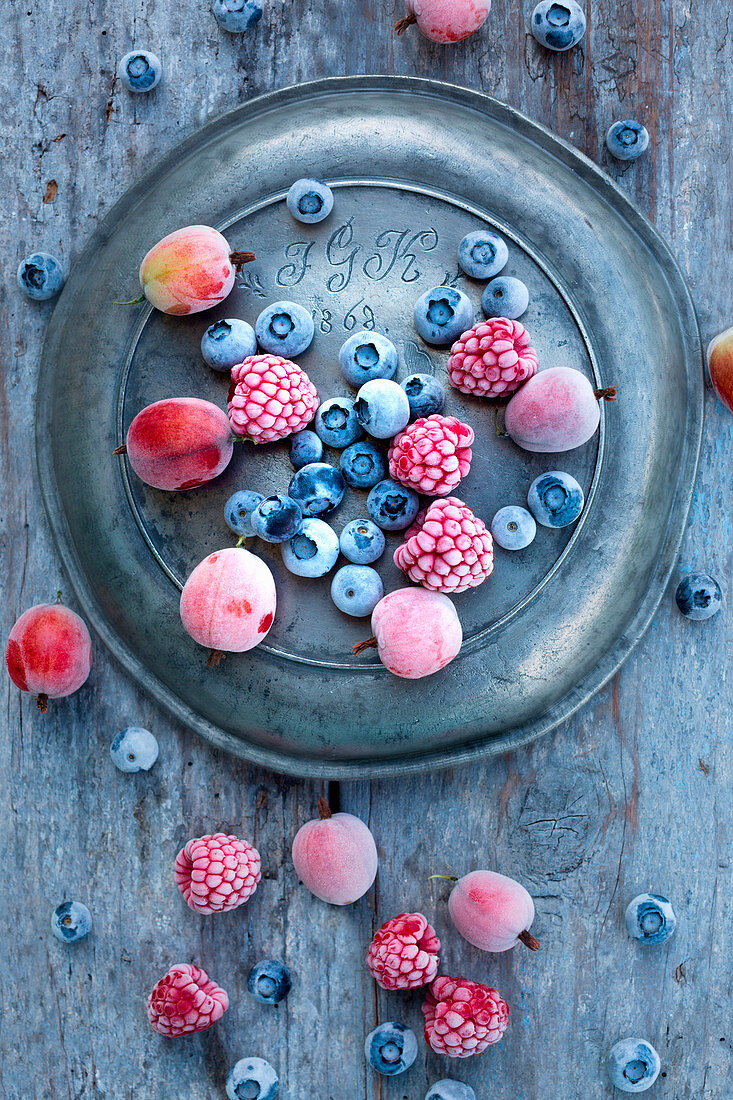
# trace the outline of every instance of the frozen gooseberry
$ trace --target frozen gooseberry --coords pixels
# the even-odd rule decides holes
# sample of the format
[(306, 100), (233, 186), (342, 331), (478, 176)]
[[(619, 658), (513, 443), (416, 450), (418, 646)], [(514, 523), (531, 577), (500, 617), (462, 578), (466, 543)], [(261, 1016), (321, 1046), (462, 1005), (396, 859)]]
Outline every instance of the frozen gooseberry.
[(597, 430), (600, 422), (599, 400), (614, 400), (616, 395), (615, 387), (596, 390), (586, 376), (572, 368), (562, 366), (545, 369), (528, 379), (512, 397), (505, 409), (505, 428), (512, 440), (525, 450), (543, 453), (559, 453), (579, 447), (588, 441)]
[(224, 652), (240, 653), (252, 649), (262, 641), (272, 627), (276, 606), (276, 586), (271, 572), (265, 561), (243, 548), (229, 547), (209, 555), (193, 570), (182, 590), (180, 602), (181, 620), (186, 631), (196, 642), (212, 651), (209, 660), (210, 667), (217, 664)]
[(134, 471), (144, 483), (158, 489), (175, 491), (195, 488), (215, 478), (226, 468), (233, 454), (233, 436), (227, 415), (213, 403), (197, 398), (170, 398), (153, 403), (139, 412), (130, 424), (125, 443), (114, 454), (126, 454)]
[(86, 681), (90, 673), (92, 656), (90, 635), (85, 622), (74, 612), (59, 603), (35, 605), (23, 613), (11, 629), (6, 648), (6, 664), (11, 679), (20, 690), (35, 695), (39, 711), (46, 712), (49, 700), (65, 697), (78, 690)]
[(727, 409), (733, 412), (733, 327), (730, 327), (714, 338), (707, 347), (707, 363), (711, 381), (715, 392)]
[(209, 309), (224, 300), (233, 288), (237, 267), (255, 259), (254, 253), (247, 251), (232, 251), (224, 236), (212, 227), (201, 225), (183, 227), (165, 236), (150, 249), (144, 257), (139, 270), (139, 278), (144, 297), (157, 309), (167, 314), (186, 315)]
[(354, 653), (358, 654), (367, 648), (376, 647), (381, 661), (390, 672), (402, 678), (416, 679), (431, 675), (447, 666), (458, 655), (462, 642), (462, 628), (453, 603), (446, 595), (419, 588), (404, 588), (391, 592), (381, 599), (372, 613), (371, 624), (374, 636), (354, 646)]
[(407, 0), (408, 14), (395, 25), (396, 34), (401, 35), (410, 25), (417, 24), (420, 30), (428, 39), (443, 44), (452, 44), (467, 38), (481, 27), (490, 12), (491, 0)]
[(302, 882), (315, 896), (330, 904), (347, 905), (357, 901), (369, 890), (375, 879), (378, 866), (378, 855), (373, 835), (365, 823), (349, 813), (332, 814), (326, 799), (318, 799), (319, 818), (310, 820), (300, 828), (293, 841), (292, 855), (295, 871)]
[(532, 950), (538, 950), (539, 942), (528, 932), (535, 914), (533, 900), (525, 888), (518, 882), (504, 875), (489, 870), (476, 870), (458, 880), (449, 897), (449, 912), (456, 929), (468, 942), (484, 951), (503, 952), (512, 948), (520, 941)]

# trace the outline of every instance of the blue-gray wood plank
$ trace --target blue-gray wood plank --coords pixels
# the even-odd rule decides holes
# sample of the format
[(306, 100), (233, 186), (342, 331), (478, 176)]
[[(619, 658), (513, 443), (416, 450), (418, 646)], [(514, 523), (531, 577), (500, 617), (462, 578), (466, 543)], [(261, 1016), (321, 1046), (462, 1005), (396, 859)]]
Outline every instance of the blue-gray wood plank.
[[(291, 836), (312, 811), (321, 785), (278, 778), (212, 751), (145, 699), (98, 644), (90, 684), (43, 717), (3, 679), (4, 718), (0, 746), (0, 811), (2, 822), (2, 1100), (221, 1098), (227, 1065), (247, 1053), (272, 1060), (288, 1100), (421, 1100), (430, 1082), (450, 1074), (474, 1085), (479, 1100), (597, 1099), (613, 1096), (602, 1065), (606, 1049), (624, 1034), (645, 1035), (659, 1048), (664, 1070), (651, 1095), (669, 1100), (722, 1100), (731, 1096), (731, 762), (730, 609), (707, 624), (689, 623), (676, 614), (670, 589), (646, 637), (618, 675), (574, 720), (534, 746), (484, 765), (407, 780), (342, 785), (341, 805), (369, 821), (381, 850), (377, 887), (354, 909), (327, 908), (298, 885), (288, 858)], [(204, 0), (5, 1), (0, 51), (3, 124), (0, 319), (0, 440), (5, 506), (0, 513), (3, 638), (19, 611), (67, 586), (50, 541), (31, 458), (36, 375), (44, 328), (52, 307), (25, 302), (13, 283), (16, 262), (38, 246), (75, 258), (107, 209), (150, 163), (210, 116), (258, 93), (313, 77), (359, 72), (405, 73), (441, 78), (492, 93), (545, 123), (606, 166), (668, 238), (693, 287), (705, 339), (732, 322), (731, 147), (733, 37), (728, 0), (601, 0), (587, 4), (590, 31), (584, 44), (564, 57), (543, 52), (526, 32), (531, 3), (498, 1), (481, 33), (450, 50), (428, 44), (413, 28), (397, 41), (391, 31), (402, 5), (374, 0), (271, 0), (260, 27), (245, 38), (220, 33)], [(402, 1078), (379, 1079), (363, 1065), (362, 1038), (378, 1019), (400, 1018), (420, 1029), (420, 996), (376, 993), (362, 958), (374, 927), (407, 907), (425, 910), (444, 937), (444, 969), (497, 985), (512, 1006), (511, 1026), (501, 1046), (457, 1066), (421, 1050), (415, 1066)], [(431, 872), (462, 873), (476, 866), (494, 867), (523, 879), (536, 898), (541, 952), (486, 956), (449, 930), (445, 884), (428, 882)], [(207, 920), (189, 913), (172, 883), (171, 861), (185, 838), (219, 828), (240, 832), (262, 849), (265, 880), (247, 908)], [(708, 390), (702, 464), (679, 567), (714, 571), (730, 591), (732, 419)], [(152, 1034), (143, 1009), (149, 987), (176, 960), (202, 963), (231, 994), (232, 1008), (209, 1033), (175, 1043)], [(632, 896), (649, 888), (670, 896), (679, 916), (678, 932), (664, 947), (645, 950), (626, 936), (622, 911)], [(112, 734), (129, 722), (150, 726), (161, 741), (161, 759), (150, 774), (123, 776), (109, 762)], [(259, 1006), (245, 994), (247, 968), (265, 956), (283, 958), (296, 974), (296, 990), (279, 1010)], [(132, 46), (156, 49), (166, 74), (154, 94), (130, 97), (115, 78), (116, 61)], [(602, 139), (611, 120), (641, 116), (652, 134), (650, 151), (627, 167), (608, 159)], [(88, 902), (96, 920), (91, 938), (69, 950), (50, 937), (49, 916), (56, 902), (71, 896)]]

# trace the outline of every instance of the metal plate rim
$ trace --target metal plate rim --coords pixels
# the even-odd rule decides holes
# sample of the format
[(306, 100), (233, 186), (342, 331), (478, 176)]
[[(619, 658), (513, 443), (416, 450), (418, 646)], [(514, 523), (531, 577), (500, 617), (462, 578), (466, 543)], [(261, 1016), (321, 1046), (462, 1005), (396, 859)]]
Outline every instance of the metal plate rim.
[[(479, 739), (466, 746), (411, 755), (383, 762), (318, 760), (259, 747), (227, 733), (198, 715), (160, 683), (108, 625), (77, 558), (57, 492), (51, 450), (46, 444), (53, 415), (52, 390), (46, 383), (51, 372), (53, 346), (74, 297), (73, 273), (51, 316), (42, 354), (37, 392), (36, 457), (41, 493), (55, 544), (81, 607), (99, 637), (134, 680), (179, 721), (216, 746), (260, 766), (300, 778), (335, 779), (393, 777), (461, 765), (514, 750), (538, 738), (575, 714), (613, 677), (647, 629), (661, 601), (678, 555), (693, 495), (703, 433), (703, 390), (699, 387), (697, 401), (689, 407), (686, 438), (663, 557), (657, 564), (657, 582), (609, 654), (571, 691), (535, 721), (501, 736)], [(413, 76), (353, 76), (328, 78), (291, 86), (256, 97), (210, 120), (157, 161), (132, 189), (123, 194), (101, 221), (76, 261), (75, 270), (80, 271), (103, 243), (110, 227), (143, 197), (151, 179), (200, 144), (203, 130), (210, 141), (235, 118), (278, 108), (295, 97), (326, 95), (344, 91), (393, 89), (457, 100), (474, 109), (488, 111), (535, 140), (578, 170), (604, 199), (622, 212), (655, 257), (680, 306), (680, 325), (685, 341), (685, 359), (688, 377), (703, 367), (701, 338), (692, 299), (680, 268), (669, 247), (628, 195), (594, 162), (542, 124), (493, 97), (456, 85)]]

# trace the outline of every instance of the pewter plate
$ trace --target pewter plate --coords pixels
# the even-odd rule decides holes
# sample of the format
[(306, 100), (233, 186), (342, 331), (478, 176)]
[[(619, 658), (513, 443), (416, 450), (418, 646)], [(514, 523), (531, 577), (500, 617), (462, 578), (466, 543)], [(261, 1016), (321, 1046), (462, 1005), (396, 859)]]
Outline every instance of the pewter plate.
[[(49, 328), (40, 378), (37, 449), (44, 498), (56, 540), (85, 613), (126, 669), (174, 715), (215, 744), (267, 767), (297, 775), (331, 777), (391, 775), (467, 761), (526, 743), (570, 716), (614, 673), (646, 628), (669, 580), (687, 515), (701, 440), (703, 394), (699, 335), (688, 290), (666, 246), (617, 186), (581, 154), (508, 106), (465, 89), (409, 78), (353, 77), (302, 85), (253, 100), (199, 130), (129, 191), (101, 224), (66, 284)], [(620, 391), (592, 443), (562, 456), (531, 455), (496, 434), (492, 407), (450, 391), (446, 411), (470, 422), (476, 433), (473, 465), (458, 494), (488, 523), (500, 505), (525, 502), (528, 485), (542, 470), (563, 469), (580, 479), (588, 501), (578, 524), (556, 532), (541, 528), (529, 549), (511, 554), (497, 548), (495, 574), (478, 589), (455, 598), (466, 636), (461, 654), (446, 670), (424, 681), (401, 681), (385, 671), (372, 651), (353, 658), (351, 645), (369, 633), (369, 624), (342, 616), (329, 601), (330, 579), (303, 581), (284, 571), (277, 547), (256, 546), (276, 574), (279, 613), (265, 644), (212, 670), (179, 624), (178, 590), (203, 555), (234, 542), (222, 520), (223, 503), (236, 488), (285, 489), (292, 474), (285, 445), (238, 447), (227, 471), (207, 488), (170, 495), (144, 487), (112, 452), (138, 409), (165, 396), (198, 395), (225, 406), (227, 381), (204, 366), (198, 347), (202, 331), (219, 316), (254, 318), (268, 303), (287, 297), (313, 309), (317, 338), (300, 360), (324, 397), (350, 392), (337, 367), (337, 350), (350, 333), (363, 328), (386, 332), (401, 351), (398, 380), (418, 369), (445, 379), (446, 352), (423, 345), (412, 325), (412, 303), (429, 286), (447, 282), (466, 290), (480, 314), (480, 285), (462, 276), (456, 267), (456, 246), (466, 232), (489, 224), (504, 234), (511, 250), (507, 272), (526, 280), (532, 297), (524, 321), (543, 367), (567, 364)], [(221, 309), (183, 319), (111, 303), (135, 295), (138, 260), (161, 235), (191, 222), (217, 225), (233, 246), (258, 253)], [(320, 226), (294, 223), (283, 202), (288, 185), (303, 174), (328, 180), (335, 192), (334, 211)], [(332, 520), (336, 530), (365, 511), (365, 493), (350, 491)], [(390, 560), (400, 536), (392, 536), (380, 567), (387, 591), (405, 582)]]

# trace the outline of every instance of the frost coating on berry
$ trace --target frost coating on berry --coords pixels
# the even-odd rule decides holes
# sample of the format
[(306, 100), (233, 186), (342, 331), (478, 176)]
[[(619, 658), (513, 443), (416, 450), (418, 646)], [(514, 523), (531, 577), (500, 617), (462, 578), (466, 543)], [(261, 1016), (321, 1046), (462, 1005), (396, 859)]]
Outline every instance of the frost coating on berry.
[[(573, 368), (559, 366), (545, 369), (528, 380), (510, 400), (505, 411), (505, 427), (512, 440), (525, 450), (542, 453), (558, 453), (573, 449), (586, 443), (598, 428), (600, 421), (599, 399), (589, 379)], [(598, 391), (603, 397), (616, 391)]]
[(418, 988), (431, 982), (436, 975), (439, 962), (440, 941), (432, 927), (421, 913), (404, 913), (386, 922), (374, 936), (366, 957), (366, 964), (371, 974), (383, 989), (390, 990)]
[(472, 457), (471, 446), (474, 440), (474, 433), (472, 428), (455, 417), (446, 417), (435, 414), (417, 420), (394, 438), (389, 450), (389, 470), (393, 478), (425, 495), (432, 496), (447, 496), (469, 472)]
[(380, 660), (391, 673), (405, 679), (416, 679), (431, 675), (447, 666), (459, 653), (462, 642), (462, 628), (455, 608), (448, 596), (418, 588), (404, 588), (389, 593), (375, 607), (371, 621), (374, 638), (368, 642), (373, 645), (376, 640)]
[(425, 1019), (425, 1040), (434, 1052), (456, 1058), (465, 1058), (481, 1053), (490, 1045), (501, 1039), (508, 1026), (509, 1008), (495, 989), (468, 980), (441, 975), (432, 982), (422, 1009)]
[(261, 878), (261, 863), (260, 856), (256, 849), (240, 838), (218, 833), (190, 840), (177, 855), (174, 870), (175, 880), (189, 907), (198, 913), (205, 914), (229, 911), (245, 903), (254, 893)]
[(312, 420), (319, 404), (318, 392), (305, 371), (293, 362), (275, 355), (256, 355), (248, 358), (232, 368), (228, 407), (230, 424), (235, 435), (249, 439), (256, 443), (266, 443), (281, 439), (301, 430)]
[(230, 246), (221, 233), (211, 227), (200, 225), (191, 225), (172, 232), (156, 243), (143, 258), (139, 271), (139, 280), (144, 295), (154, 307), (167, 314), (179, 316), (199, 312), (215, 306), (229, 294), (235, 282), (235, 269), (231, 259)]
[(394, 562), (412, 581), (433, 592), (457, 594), (480, 585), (493, 572), (493, 540), (484, 523), (458, 498), (450, 497), (433, 501), (426, 511), (419, 514), (415, 522), (406, 532), (405, 542), (394, 552)]
[(378, 854), (372, 833), (362, 820), (345, 812), (332, 815), (325, 800), (319, 800), (320, 818), (305, 823), (294, 837), (292, 848), (293, 865), (300, 880), (315, 896), (330, 904), (347, 905), (357, 901), (369, 890), (375, 879), (378, 866)]
[(273, 623), (276, 607), (276, 592), (274, 579), (268, 566), (262, 559), (242, 548), (229, 547), (208, 556), (191, 573), (181, 593), (180, 610), (182, 624), (189, 635), (202, 646), (216, 651), (244, 652), (255, 647), (265, 637)]
[(458, 390), (469, 395), (492, 398), (513, 392), (536, 373), (538, 366), (537, 354), (531, 346), (529, 333), (520, 322), (502, 317), (494, 317), (478, 324), (466, 332), (453, 344), (447, 368), (451, 383)]
[(160, 1034), (169, 1037), (178, 1037), (207, 1029), (220, 1019), (229, 1006), (228, 994), (211, 980), (205, 970), (192, 964), (176, 964), (154, 987), (147, 1001), (148, 1018), (153, 1029)]
[(476, 870), (461, 878), (454, 887), (449, 898), (449, 912), (456, 929), (468, 942), (484, 951), (501, 952), (514, 948), (520, 940), (534, 951), (539, 946), (538, 941), (528, 933), (536, 912), (529, 892), (517, 881), (493, 871)]
[(410, 14), (396, 25), (397, 33), (401, 34), (410, 25), (416, 22), (420, 30), (428, 39), (443, 44), (453, 44), (466, 38), (479, 29), (485, 21), (490, 11), (491, 0), (407, 0), (407, 9)]
[(145, 484), (165, 491), (183, 491), (201, 486), (219, 475), (228, 466), (233, 454), (233, 440), (229, 423), (222, 409), (210, 402), (197, 398), (184, 397), (165, 399), (152, 403), (136, 414), (127, 431), (125, 448), (128, 459), (135, 473)]

